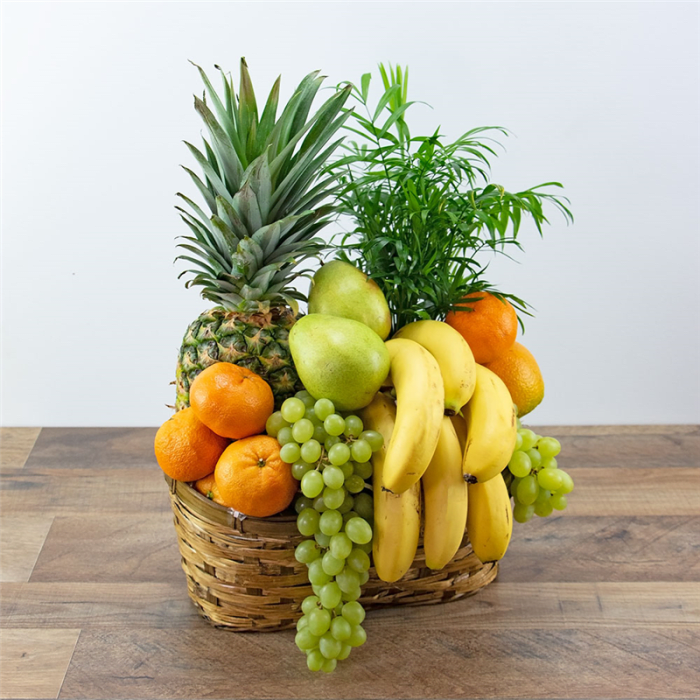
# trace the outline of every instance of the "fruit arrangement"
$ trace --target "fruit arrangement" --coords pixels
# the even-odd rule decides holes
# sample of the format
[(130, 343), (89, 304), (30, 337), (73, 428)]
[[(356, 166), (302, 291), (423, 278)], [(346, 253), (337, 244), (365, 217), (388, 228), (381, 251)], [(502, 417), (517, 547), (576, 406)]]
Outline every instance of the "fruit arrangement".
[[(315, 72), (304, 78), (278, 118), (279, 78), (260, 113), (244, 59), (238, 89), (222, 70), (223, 92), (217, 92), (201, 68), (206, 93), (194, 102), (207, 130), (202, 149), (186, 143), (202, 174), (187, 169), (205, 207), (179, 193), (187, 208), (177, 207), (192, 235), (183, 237), (179, 259), (190, 264), (188, 286), (199, 286), (203, 297), (216, 305), (188, 326), (178, 357), (176, 412), (159, 430), (154, 443), (157, 462), (170, 479), (186, 483), (239, 518), (271, 518), (293, 511), (301, 540), (294, 549), (296, 561), (306, 566), (311, 593), (300, 604), (296, 640), (310, 670), (330, 672), (366, 639), (362, 588), (373, 574), (389, 585), (407, 575), (422, 541), (426, 568), (439, 572), (454, 559), (466, 535), (481, 562), (500, 561), (508, 548), (513, 524), (564, 509), (574, 481), (558, 467), (559, 442), (522, 426), (520, 420), (543, 400), (545, 384), (533, 355), (515, 339), (528, 305), (514, 294), (499, 292), (486, 282), (481, 252), (499, 253), (516, 240), (523, 212), (541, 229), (545, 202), (571, 216), (562, 199), (545, 190), (555, 182), (513, 194), (488, 181), (488, 158), (496, 152), (478, 128), (450, 144), (438, 134), (412, 137), (407, 122), (407, 70), (379, 67), (384, 90), (375, 108), (369, 107), (370, 74), (363, 75), (359, 85), (341, 84), (313, 115), (310, 110), (323, 79)], [(317, 234), (339, 214), (352, 222), (352, 230), (328, 242)], [(308, 260), (336, 253), (316, 271), (302, 267)], [(308, 277), (308, 295), (295, 284)]]

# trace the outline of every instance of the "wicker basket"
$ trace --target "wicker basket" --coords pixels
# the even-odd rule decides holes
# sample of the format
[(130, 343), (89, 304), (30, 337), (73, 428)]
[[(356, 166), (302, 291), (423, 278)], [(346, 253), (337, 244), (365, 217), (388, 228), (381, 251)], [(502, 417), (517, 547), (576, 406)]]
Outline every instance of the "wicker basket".
[[(307, 568), (294, 559), (294, 547), (303, 539), (296, 529), (296, 514), (281, 515), (263, 519), (237, 516), (232, 511), (212, 502), (186, 483), (165, 478), (169, 485), (175, 526), (190, 596), (202, 616), (217, 627), (238, 631), (271, 631), (293, 627), (300, 615), (301, 602), (312, 590), (307, 578)], [(387, 606), (432, 604), (455, 600), (475, 593), (496, 578), (497, 563), (482, 564), (474, 554), (466, 536), (453, 560), (441, 571), (432, 571), (425, 566), (423, 551), (420, 545), (412, 567), (400, 581), (390, 584), (380, 581), (372, 568), (360, 602), (368, 609)]]

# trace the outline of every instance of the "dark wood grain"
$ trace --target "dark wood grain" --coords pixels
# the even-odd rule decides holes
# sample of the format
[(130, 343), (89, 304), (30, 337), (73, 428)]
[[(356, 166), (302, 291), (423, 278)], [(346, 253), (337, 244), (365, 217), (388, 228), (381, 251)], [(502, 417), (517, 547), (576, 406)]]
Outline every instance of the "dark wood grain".
[(365, 622), (370, 640), (331, 676), (309, 674), (290, 633), (237, 634), (215, 630), (201, 619), (187, 597), (165, 484), (151, 451), (155, 429), (5, 429), (0, 499), (3, 544), (0, 601), (3, 633), (1, 697), (120, 698), (375, 698), (697, 698), (700, 694), (700, 468), (700, 429), (696, 426), (537, 427), (538, 432), (560, 437), (563, 447), (560, 465), (571, 473), (577, 485), (564, 514), (517, 526), (497, 581), (474, 597), (446, 605), (374, 611)]

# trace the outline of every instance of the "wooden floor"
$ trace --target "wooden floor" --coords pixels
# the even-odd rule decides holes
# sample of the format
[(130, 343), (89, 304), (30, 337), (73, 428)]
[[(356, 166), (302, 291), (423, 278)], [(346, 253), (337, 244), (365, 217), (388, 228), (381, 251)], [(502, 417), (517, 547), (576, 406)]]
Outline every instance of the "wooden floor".
[(201, 620), (189, 601), (175, 540), (166, 485), (152, 455), (153, 429), (2, 429), (2, 570), (1, 697), (6, 698), (631, 698), (698, 698), (700, 689), (700, 430), (696, 426), (646, 427), (546, 428), (564, 444), (559, 464), (575, 478), (576, 488), (565, 514), (517, 526), (498, 580), (475, 597), (445, 605), (370, 613), (366, 623), (368, 642), (330, 676), (311, 674), (293, 643), (293, 633), (239, 634), (214, 630)]

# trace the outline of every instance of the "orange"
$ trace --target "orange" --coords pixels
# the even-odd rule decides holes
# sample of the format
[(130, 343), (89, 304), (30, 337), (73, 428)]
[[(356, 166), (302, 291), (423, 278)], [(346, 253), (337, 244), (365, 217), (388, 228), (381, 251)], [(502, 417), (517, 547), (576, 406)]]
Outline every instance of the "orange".
[(495, 360), (485, 365), (489, 369), (499, 376), (507, 386), (512, 398), (518, 409), (518, 416), (521, 417), (529, 413), (540, 404), (544, 397), (544, 382), (538, 365), (533, 355), (522, 344), (515, 342), (513, 347), (506, 351)]
[(448, 313), (445, 322), (460, 332), (469, 345), (473, 353), (475, 361), (480, 364), (491, 362), (504, 352), (513, 346), (516, 338), (518, 322), (516, 312), (510, 303), (506, 299), (501, 300), (488, 292), (474, 292), (470, 297), (477, 297), (479, 301), (471, 301), (468, 297), (463, 299), (460, 303), (471, 308), (473, 311), (458, 311)]
[(213, 471), (211, 474), (197, 481), (194, 485), (198, 491), (211, 500), (221, 505), (226, 506), (227, 504), (222, 500), (215, 479)]
[(240, 440), (229, 445), (221, 456), (216, 466), (215, 477), (222, 500), (230, 507), (244, 514), (255, 517), (266, 517), (283, 511), (291, 504), (297, 489), (297, 483), (291, 472), (291, 466), (280, 459), (280, 444), (274, 438), (264, 435), (257, 435)]
[(213, 472), (219, 458), (230, 441), (213, 432), (197, 418), (190, 407), (176, 413), (158, 429), (155, 439), (154, 448), (156, 458), (163, 471), (173, 479), (188, 482), (196, 481)]
[(234, 439), (239, 439), (264, 432), (267, 420), (274, 410), (274, 398), (271, 388), (263, 378), (248, 369), (226, 362), (218, 362), (202, 371), (195, 379), (190, 388), (190, 404), (198, 418), (218, 435)]

